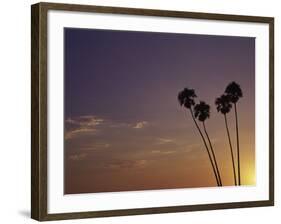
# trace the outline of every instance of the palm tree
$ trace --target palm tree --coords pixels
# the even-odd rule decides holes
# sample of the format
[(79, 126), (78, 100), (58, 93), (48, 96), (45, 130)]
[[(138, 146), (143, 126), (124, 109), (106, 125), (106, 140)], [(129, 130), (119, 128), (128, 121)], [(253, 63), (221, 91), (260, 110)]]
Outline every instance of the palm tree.
[(198, 125), (193, 112), (193, 107), (195, 104), (195, 103), (194, 99), (197, 97), (194, 90), (192, 89), (184, 88), (183, 90), (179, 92), (178, 96), (178, 100), (181, 106), (183, 106), (190, 111), (192, 118), (196, 126), (203, 141), (205, 147), (208, 154), (209, 159), (211, 163), (212, 167), (216, 180), (218, 186), (220, 186), (220, 183), (215, 169), (213, 161), (206, 142), (204, 137)]
[(228, 95), (223, 95), (218, 98), (217, 98), (215, 102), (216, 106), (218, 112), (221, 112), (224, 116), (225, 124), (227, 132), (228, 139), (231, 153), (232, 163), (233, 170), (234, 184), (237, 185), (237, 181), (235, 165), (233, 151), (230, 135), (228, 126), (227, 117), (227, 113), (229, 113), (232, 107), (230, 100)]
[(205, 134), (206, 134), (210, 147), (211, 151), (214, 161), (219, 182), (222, 187), (222, 183), (220, 173), (217, 162), (215, 152), (214, 152), (212, 144), (207, 131), (205, 124), (205, 120), (209, 118), (210, 116), (210, 106), (203, 101), (200, 101), (200, 103), (195, 105), (194, 110), (194, 114), (197, 119), (201, 122), (202, 122)]
[(225, 92), (228, 96), (230, 100), (234, 105), (235, 113), (236, 130), (237, 148), (237, 154), (238, 172), (238, 185), (241, 185), (240, 165), (240, 158), (239, 139), (239, 135), (238, 120), (237, 105), (236, 105), (240, 98), (243, 97), (243, 94), (239, 84), (236, 83), (236, 82), (232, 82), (226, 87)]

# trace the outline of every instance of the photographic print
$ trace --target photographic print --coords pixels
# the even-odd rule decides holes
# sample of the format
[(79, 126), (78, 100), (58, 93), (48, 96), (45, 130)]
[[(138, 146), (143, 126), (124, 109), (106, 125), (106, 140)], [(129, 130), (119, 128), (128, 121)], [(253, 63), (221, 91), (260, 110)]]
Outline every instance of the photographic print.
[(154, 32), (145, 32), (73, 28), (67, 26), (64, 30), (64, 178), (65, 194), (171, 189), (237, 186), (254, 186), (256, 182), (255, 157), (255, 38), (251, 37), (204, 35)]
[(274, 17), (248, 16), (130, 8), (50, 3), (32, 4), (31, 11), (31, 62), (31, 109), (32, 113), (31, 132), (31, 217), (39, 221), (164, 213), (269, 206), (274, 206)]

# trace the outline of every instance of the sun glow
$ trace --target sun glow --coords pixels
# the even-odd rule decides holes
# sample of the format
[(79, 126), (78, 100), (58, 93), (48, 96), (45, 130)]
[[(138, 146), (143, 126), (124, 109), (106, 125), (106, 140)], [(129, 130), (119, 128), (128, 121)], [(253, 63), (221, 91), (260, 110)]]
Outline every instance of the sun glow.
[[(242, 180), (243, 185), (256, 185), (256, 175), (254, 171), (255, 170), (250, 168), (247, 170), (245, 170), (243, 175)], [(243, 179), (244, 177), (244, 181)]]

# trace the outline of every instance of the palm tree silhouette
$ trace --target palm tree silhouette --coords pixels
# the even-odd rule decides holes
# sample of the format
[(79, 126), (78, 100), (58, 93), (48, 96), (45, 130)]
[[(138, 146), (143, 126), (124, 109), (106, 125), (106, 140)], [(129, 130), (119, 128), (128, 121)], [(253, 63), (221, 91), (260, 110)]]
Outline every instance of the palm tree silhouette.
[(240, 165), (240, 158), (239, 139), (239, 135), (238, 120), (237, 105), (236, 105), (240, 98), (243, 97), (243, 94), (239, 84), (236, 83), (236, 82), (232, 82), (226, 87), (225, 92), (228, 96), (230, 100), (234, 105), (235, 113), (236, 130), (237, 148), (237, 154), (238, 172), (238, 185), (241, 185)]
[(205, 120), (209, 118), (210, 116), (210, 106), (203, 101), (200, 101), (200, 103), (195, 105), (194, 110), (194, 114), (197, 119), (203, 124), (204, 131), (207, 137), (211, 151), (214, 161), (219, 182), (222, 187), (222, 183), (220, 173), (217, 162), (215, 152), (214, 152), (212, 144), (207, 131), (205, 124)]
[(224, 116), (225, 124), (227, 132), (228, 139), (230, 148), (232, 161), (233, 172), (234, 182), (236, 186), (237, 184), (236, 170), (235, 165), (234, 158), (232, 145), (229, 131), (227, 119), (227, 113), (229, 113), (232, 107), (229, 96), (227, 95), (223, 95), (218, 98), (217, 98), (215, 102), (216, 106), (218, 112), (221, 112)]
[(216, 180), (218, 186), (220, 186), (220, 183), (215, 169), (213, 161), (206, 142), (204, 137), (198, 125), (193, 112), (193, 107), (195, 104), (195, 103), (194, 99), (197, 97), (194, 90), (192, 89), (184, 88), (183, 90), (179, 92), (178, 96), (178, 100), (181, 106), (183, 106), (190, 111), (192, 118), (198, 130), (203, 141), (205, 147), (208, 154), (209, 159), (211, 163), (212, 167)]

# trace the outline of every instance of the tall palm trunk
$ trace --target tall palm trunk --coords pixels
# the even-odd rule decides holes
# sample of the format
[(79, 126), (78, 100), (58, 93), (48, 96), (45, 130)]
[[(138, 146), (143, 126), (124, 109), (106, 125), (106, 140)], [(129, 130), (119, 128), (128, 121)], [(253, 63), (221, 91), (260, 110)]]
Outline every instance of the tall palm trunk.
[(205, 140), (203, 135), (197, 123), (193, 113), (192, 108), (190, 108), (191, 115), (194, 122), (198, 130), (203, 141), (208, 154), (208, 156), (210, 160), (212, 167), (216, 180), (218, 186), (221, 186), (219, 181), (218, 178), (214, 165), (213, 161), (211, 157), (210, 153)]
[(234, 181), (235, 185), (237, 185), (237, 181), (236, 172), (234, 158), (232, 145), (229, 131), (227, 119), (226, 114), (224, 114), (226, 128), (228, 137), (229, 145), (230, 145), (231, 155), (232, 161), (233, 171)]
[(236, 128), (236, 132), (237, 146), (237, 153), (238, 169), (238, 185), (241, 185), (241, 181), (240, 168), (240, 155), (239, 142), (239, 138), (238, 123), (238, 117), (236, 103), (234, 103), (235, 111)]
[(208, 133), (206, 129), (205, 123), (204, 121), (202, 122), (203, 124), (204, 131), (207, 137), (210, 147), (212, 155), (214, 159), (215, 167), (217, 172), (218, 178), (219, 181), (221, 186), (222, 186), (222, 183), (220, 173), (217, 162), (214, 150), (213, 151), (213, 147), (209, 137)]

